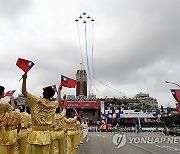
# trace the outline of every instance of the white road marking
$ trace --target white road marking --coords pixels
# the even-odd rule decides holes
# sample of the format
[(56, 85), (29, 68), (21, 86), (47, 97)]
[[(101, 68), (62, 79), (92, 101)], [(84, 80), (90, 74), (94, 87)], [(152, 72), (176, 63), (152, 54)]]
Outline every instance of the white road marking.
[[(156, 145), (155, 146), (160, 148), (163, 149), (163, 148), (171, 151), (173, 150), (176, 151), (180, 151), (180, 149), (178, 149), (178, 148), (166, 145), (162, 146)], [(176, 152), (179, 153), (180, 153), (180, 152)]]
[(147, 151), (153, 154), (159, 154), (161, 153), (154, 152), (147, 149), (143, 147), (139, 146), (135, 144), (129, 143), (130, 144), (139, 148), (145, 151)]
[(87, 138), (87, 143), (89, 140), (89, 138)]
[(154, 145), (156, 146), (160, 148), (160, 146), (158, 145)]

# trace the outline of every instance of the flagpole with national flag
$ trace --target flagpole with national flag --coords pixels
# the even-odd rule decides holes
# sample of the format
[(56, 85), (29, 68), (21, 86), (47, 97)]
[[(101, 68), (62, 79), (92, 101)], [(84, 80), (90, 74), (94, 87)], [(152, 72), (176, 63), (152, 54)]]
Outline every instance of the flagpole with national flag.
[(61, 74), (61, 86), (69, 88), (75, 88), (77, 84), (77, 81), (74, 79), (73, 79)]

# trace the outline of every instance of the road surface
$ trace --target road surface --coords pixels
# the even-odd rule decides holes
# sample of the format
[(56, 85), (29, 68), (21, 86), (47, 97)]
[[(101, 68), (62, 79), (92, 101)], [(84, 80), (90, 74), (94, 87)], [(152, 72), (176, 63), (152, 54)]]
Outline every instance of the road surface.
[(119, 148), (118, 148), (114, 145), (112, 141), (113, 137), (115, 134), (114, 133), (106, 132), (90, 132), (84, 139), (84, 143), (78, 147), (77, 152), (77, 154), (120, 154), (118, 153), (125, 154), (167, 154), (165, 153), (172, 154), (180, 154), (180, 137), (176, 137), (176, 139), (177, 139), (175, 143), (166, 143), (168, 142), (162, 143), (151, 143), (153, 144), (142, 142), (144, 143), (139, 143), (138, 140), (134, 140), (134, 142), (130, 142), (130, 138), (149, 138), (163, 138), (167, 137), (172, 138), (172, 136), (166, 136), (162, 133), (158, 132), (143, 132), (139, 134), (131, 133), (126, 133), (126, 141), (125, 145)]

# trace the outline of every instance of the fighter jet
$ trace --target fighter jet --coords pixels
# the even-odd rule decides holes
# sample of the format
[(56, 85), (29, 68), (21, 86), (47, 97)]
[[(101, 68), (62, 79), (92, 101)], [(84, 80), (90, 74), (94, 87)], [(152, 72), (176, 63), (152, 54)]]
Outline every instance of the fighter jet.
[(80, 19), (83, 18), (80, 14), (80, 18), (79, 16)]
[(88, 16), (87, 18), (90, 19), (88, 18), (92, 18)]
[(93, 18), (91, 21), (95, 21)]
[(85, 11), (83, 14), (84, 15), (86, 15)]
[(84, 22), (82, 23), (87, 23), (84, 19)]
[(76, 19), (75, 22), (76, 22), (80, 21)]

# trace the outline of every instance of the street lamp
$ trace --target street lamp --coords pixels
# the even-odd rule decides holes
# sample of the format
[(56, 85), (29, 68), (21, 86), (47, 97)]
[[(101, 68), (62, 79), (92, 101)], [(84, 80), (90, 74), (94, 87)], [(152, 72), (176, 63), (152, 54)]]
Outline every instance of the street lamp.
[(180, 85), (179, 84), (167, 81), (164, 82), (167, 83), (173, 84), (179, 87), (180, 87)]

